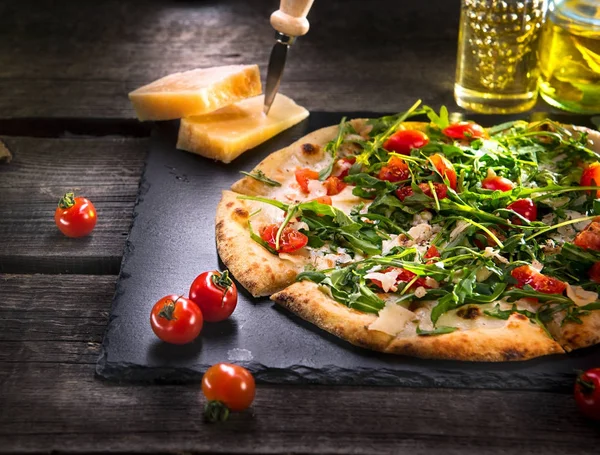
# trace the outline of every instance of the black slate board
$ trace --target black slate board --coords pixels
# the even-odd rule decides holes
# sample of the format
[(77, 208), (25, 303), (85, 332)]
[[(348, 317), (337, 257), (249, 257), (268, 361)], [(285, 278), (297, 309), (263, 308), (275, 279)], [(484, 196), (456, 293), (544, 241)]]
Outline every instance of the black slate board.
[[(547, 357), (525, 362), (495, 364), (425, 360), (381, 354), (355, 347), (309, 324), (265, 298), (255, 299), (242, 290), (237, 309), (229, 320), (216, 324), (206, 324), (201, 337), (188, 346), (173, 346), (162, 343), (154, 335), (149, 324), (149, 313), (154, 302), (166, 294), (175, 293), (187, 294), (191, 281), (202, 271), (223, 267), (217, 255), (214, 236), (214, 216), (220, 193), (240, 177), (239, 171), (251, 169), (266, 156), (318, 128), (338, 123), (344, 115), (350, 118), (382, 115), (369, 113), (329, 113), (313, 112), (307, 120), (242, 156), (232, 164), (224, 165), (175, 149), (177, 122), (157, 124), (152, 134), (151, 148), (144, 172), (116, 291), (97, 369), (99, 375), (110, 380), (185, 382), (199, 381), (204, 371), (212, 364), (224, 361), (239, 363), (249, 368), (260, 382), (388, 385), (553, 390), (571, 388), (574, 369), (583, 369), (600, 364), (600, 345), (567, 355)], [(471, 115), (470, 118), (484, 125), (496, 124), (516, 117)], [(592, 126), (589, 118), (562, 116), (561, 121)]]

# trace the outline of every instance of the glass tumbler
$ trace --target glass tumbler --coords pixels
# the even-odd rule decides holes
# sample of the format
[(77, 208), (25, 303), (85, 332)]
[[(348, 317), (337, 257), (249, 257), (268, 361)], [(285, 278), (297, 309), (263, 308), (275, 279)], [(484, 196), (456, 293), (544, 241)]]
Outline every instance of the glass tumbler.
[(546, 0), (462, 0), (461, 9), (455, 90), (455, 98), (458, 105), (466, 109), (483, 113), (514, 113), (526, 111), (535, 105), (537, 97), (538, 70), (537, 66), (538, 42), (546, 11)]

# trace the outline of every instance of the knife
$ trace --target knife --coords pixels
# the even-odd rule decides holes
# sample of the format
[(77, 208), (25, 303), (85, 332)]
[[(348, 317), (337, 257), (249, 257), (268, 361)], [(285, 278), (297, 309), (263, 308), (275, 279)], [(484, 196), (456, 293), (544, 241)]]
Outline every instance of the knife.
[(285, 65), (288, 49), (294, 42), (296, 37), (304, 35), (309, 31), (309, 23), (306, 17), (312, 5), (314, 0), (280, 0), (280, 9), (276, 11), (271, 15), (270, 20), (271, 24), (276, 31), (275, 36), (276, 42), (271, 52), (268, 66), (264, 104), (264, 112), (267, 116), (278, 90)]

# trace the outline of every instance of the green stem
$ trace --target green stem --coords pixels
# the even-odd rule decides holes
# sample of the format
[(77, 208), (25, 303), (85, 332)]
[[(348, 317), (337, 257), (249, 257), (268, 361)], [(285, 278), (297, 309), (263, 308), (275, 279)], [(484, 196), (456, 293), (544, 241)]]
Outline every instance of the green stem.
[(223, 422), (227, 420), (229, 416), (230, 412), (228, 407), (222, 402), (218, 401), (208, 401), (205, 406), (204, 413), (205, 418), (209, 423)]
[(58, 207), (62, 209), (66, 209), (70, 208), (75, 205), (75, 196), (73, 192), (68, 192), (59, 200)]

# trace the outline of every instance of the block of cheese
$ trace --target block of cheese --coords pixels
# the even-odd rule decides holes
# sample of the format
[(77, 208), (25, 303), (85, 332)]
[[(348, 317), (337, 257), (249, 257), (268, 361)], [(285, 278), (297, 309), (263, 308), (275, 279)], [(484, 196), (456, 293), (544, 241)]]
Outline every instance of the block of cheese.
[(181, 119), (177, 148), (228, 163), (244, 152), (266, 141), (281, 132), (305, 119), (310, 114), (306, 109), (298, 105), (294, 101), (282, 94), (277, 94), (267, 117), (263, 112), (264, 95), (247, 99), (209, 114)]
[(257, 65), (233, 65), (201, 69), (197, 69), (169, 75), (129, 93), (129, 98), (133, 105), (139, 120), (167, 120), (205, 114), (249, 97), (259, 95), (262, 91), (259, 69)]

